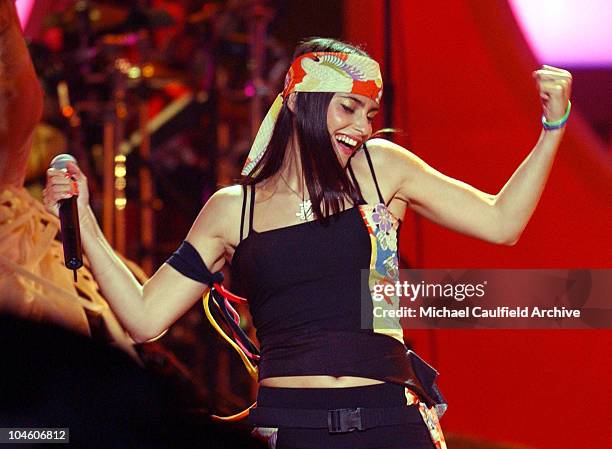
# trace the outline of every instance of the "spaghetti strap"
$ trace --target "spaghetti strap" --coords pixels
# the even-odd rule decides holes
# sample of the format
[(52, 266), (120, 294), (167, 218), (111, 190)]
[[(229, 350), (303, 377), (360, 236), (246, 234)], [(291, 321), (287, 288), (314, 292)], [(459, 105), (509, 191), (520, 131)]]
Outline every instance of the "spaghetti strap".
[(350, 176), (359, 196), (361, 204), (365, 204), (366, 202), (363, 196), (358, 182), (356, 178), (353, 170), (351, 164), (351, 159), (349, 159), (348, 162), (348, 167)]
[(379, 199), (380, 203), (385, 204), (384, 198), (381, 193), (377, 180), (374, 169), (370, 154), (364, 142), (364, 150), (367, 160), (375, 185)]
[(251, 185), (251, 196), (250, 200), (249, 221), (249, 235), (253, 228), (254, 206), (255, 204), (255, 185)]
[(242, 203), (241, 219), (240, 230), (240, 241), (242, 241), (244, 237), (243, 236), (244, 223), (246, 208), (246, 207), (247, 185), (242, 185), (243, 194)]

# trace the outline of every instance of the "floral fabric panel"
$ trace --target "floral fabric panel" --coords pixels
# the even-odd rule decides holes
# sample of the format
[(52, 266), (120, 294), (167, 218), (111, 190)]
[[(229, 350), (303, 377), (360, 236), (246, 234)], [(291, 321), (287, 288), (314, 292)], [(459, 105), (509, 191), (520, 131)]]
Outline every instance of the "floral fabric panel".
[(438, 416), (435, 407), (428, 408), (425, 403), (421, 402), (418, 396), (409, 389), (405, 387), (406, 405), (410, 406), (414, 405), (419, 407), (419, 411), (428, 430), (433, 443), (436, 449), (447, 449), (445, 438), (440, 425)]
[[(374, 300), (374, 290), (377, 285), (381, 289), (388, 284), (394, 285), (399, 279), (398, 240), (399, 221), (387, 208), (382, 202), (374, 205), (368, 204), (359, 206), (362, 217), (369, 233), (372, 246), (369, 273), (368, 285), (372, 297), (373, 307), (380, 308), (384, 310), (397, 310), (399, 306), (399, 298), (395, 295), (389, 296), (384, 294), (384, 299), (378, 301)], [(403, 334), (398, 317), (390, 317), (382, 313), (375, 313), (372, 318), (372, 327), (375, 332), (388, 335), (403, 343)]]

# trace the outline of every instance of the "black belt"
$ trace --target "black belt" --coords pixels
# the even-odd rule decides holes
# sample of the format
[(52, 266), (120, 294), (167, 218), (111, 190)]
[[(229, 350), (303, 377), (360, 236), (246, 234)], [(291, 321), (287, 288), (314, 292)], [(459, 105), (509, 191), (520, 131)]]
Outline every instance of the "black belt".
[(315, 409), (291, 409), (264, 407), (255, 407), (249, 411), (249, 421), (252, 425), (264, 427), (322, 428), (327, 428), (330, 433), (344, 433), (356, 430), (363, 430), (376, 427), (398, 425), (423, 422), (418, 406), (408, 406), (381, 408), (364, 408), (360, 407), (329, 410)]

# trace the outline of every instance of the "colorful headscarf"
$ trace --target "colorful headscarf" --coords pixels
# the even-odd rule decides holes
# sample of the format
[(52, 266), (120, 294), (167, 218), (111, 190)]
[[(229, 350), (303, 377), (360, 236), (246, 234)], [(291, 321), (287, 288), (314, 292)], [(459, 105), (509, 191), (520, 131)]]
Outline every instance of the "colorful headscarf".
[(276, 98), (261, 124), (242, 171), (242, 175), (249, 175), (262, 157), (270, 141), (274, 127), (285, 98), (292, 92), (321, 92), (350, 93), (364, 95), (379, 103), (382, 95), (382, 79), (378, 63), (371, 58), (357, 54), (336, 52), (314, 52), (301, 55), (293, 62), (286, 76), (284, 90)]

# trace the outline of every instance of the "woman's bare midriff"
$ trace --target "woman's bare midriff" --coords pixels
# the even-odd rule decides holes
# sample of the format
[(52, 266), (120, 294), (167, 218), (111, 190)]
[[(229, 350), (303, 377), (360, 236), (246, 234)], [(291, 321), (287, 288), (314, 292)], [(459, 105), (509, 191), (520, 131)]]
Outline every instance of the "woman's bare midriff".
[(384, 383), (381, 381), (362, 377), (344, 376), (339, 377), (323, 375), (316, 375), (314, 376), (294, 376), (272, 377), (264, 379), (260, 381), (260, 386), (279, 388), (340, 388), (364, 386)]

